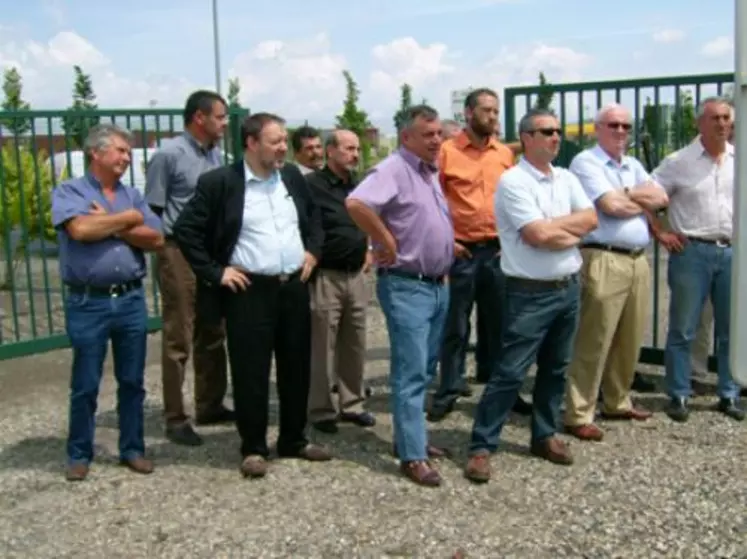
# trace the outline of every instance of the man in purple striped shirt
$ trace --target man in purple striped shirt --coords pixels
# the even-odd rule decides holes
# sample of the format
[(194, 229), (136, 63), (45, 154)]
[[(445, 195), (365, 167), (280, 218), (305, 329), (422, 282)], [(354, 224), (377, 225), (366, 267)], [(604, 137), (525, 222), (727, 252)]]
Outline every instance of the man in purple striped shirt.
[(424, 400), (427, 387), (435, 375), (449, 295), (447, 275), (454, 258), (454, 234), (448, 207), (437, 178), (435, 164), (442, 141), (441, 123), (436, 110), (424, 105), (411, 107), (402, 126), (400, 149), (376, 166), (364, 181), (348, 195), (346, 206), (352, 218), (372, 239), (378, 263), (377, 295), (386, 318), (391, 348), (390, 373), (391, 400), (394, 428), (395, 451), (400, 460), (402, 473), (420, 485), (439, 486), (442, 478), (427, 459), (444, 456), (445, 451), (428, 444), (424, 413)]

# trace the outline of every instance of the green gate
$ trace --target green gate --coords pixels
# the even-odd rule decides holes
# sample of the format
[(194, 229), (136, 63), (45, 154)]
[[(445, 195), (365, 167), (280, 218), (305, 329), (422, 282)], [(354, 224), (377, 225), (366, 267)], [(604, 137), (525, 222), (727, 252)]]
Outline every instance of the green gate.
[[(68, 347), (69, 343), (64, 326), (64, 292), (60, 278), (55, 232), (51, 225), (50, 212), (50, 193), (57, 183), (71, 176), (79, 176), (85, 172), (84, 153), (80, 150), (87, 130), (97, 122), (112, 122), (131, 130), (135, 139), (132, 154), (132, 163), (123, 181), (143, 191), (145, 184), (145, 170), (149, 159), (164, 139), (181, 133), (183, 129), (182, 109), (145, 109), (141, 110), (33, 111), (0, 112), (0, 270), (0, 360)], [(240, 121), (249, 111), (233, 106), (229, 111), (229, 126), (224, 144), (225, 161), (241, 156)], [(160, 309), (157, 285), (151, 272), (147, 277), (146, 284), (149, 291), (149, 328), (153, 331), (161, 329)]]
[[(702, 99), (715, 95), (732, 96), (734, 74), (724, 73), (615, 81), (557, 84), (507, 88), (504, 95), (505, 138), (507, 142), (516, 141), (518, 120), (532, 107), (552, 108), (559, 117), (564, 136), (561, 152), (556, 163), (561, 166), (567, 166), (574, 155), (594, 143), (594, 117), (599, 108), (614, 101), (629, 108), (633, 116), (634, 128), (629, 153), (640, 159), (649, 169), (654, 168), (663, 157), (688, 143), (697, 135), (696, 122), (696, 109)], [(663, 364), (663, 348), (659, 342), (665, 339), (668, 307), (668, 290), (662, 279), (666, 269), (666, 253), (655, 243), (652, 250), (653, 285), (651, 323), (640, 356), (640, 362), (659, 365)], [(715, 359), (711, 356), (708, 367), (715, 371)]]

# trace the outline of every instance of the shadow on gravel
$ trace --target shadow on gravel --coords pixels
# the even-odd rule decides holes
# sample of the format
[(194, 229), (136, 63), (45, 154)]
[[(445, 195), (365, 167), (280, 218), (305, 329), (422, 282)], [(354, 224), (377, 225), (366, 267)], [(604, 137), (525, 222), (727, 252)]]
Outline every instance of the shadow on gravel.
[(0, 470), (27, 469), (46, 471), (60, 471), (64, 464), (65, 448), (66, 440), (62, 437), (49, 436), (28, 438), (6, 447), (0, 453)]

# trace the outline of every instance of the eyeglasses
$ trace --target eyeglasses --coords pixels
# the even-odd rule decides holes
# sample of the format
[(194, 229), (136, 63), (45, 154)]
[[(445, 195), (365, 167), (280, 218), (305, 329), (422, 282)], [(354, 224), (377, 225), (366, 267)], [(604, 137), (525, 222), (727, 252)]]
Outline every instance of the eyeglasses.
[(559, 128), (539, 128), (531, 131), (532, 134), (538, 132), (547, 137), (551, 137), (555, 134), (562, 135), (562, 130)]
[(632, 124), (628, 123), (616, 122), (610, 122), (606, 123), (607, 128), (608, 128), (612, 130), (617, 130), (621, 129), (625, 131), (630, 131), (632, 128)]

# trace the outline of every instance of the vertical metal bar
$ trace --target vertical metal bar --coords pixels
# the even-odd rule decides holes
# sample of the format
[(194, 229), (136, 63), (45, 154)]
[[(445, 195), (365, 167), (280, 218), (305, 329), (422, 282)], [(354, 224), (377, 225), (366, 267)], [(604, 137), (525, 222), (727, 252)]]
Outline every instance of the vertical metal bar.
[[(10, 158), (12, 149), (9, 144), (3, 143), (2, 130), (0, 126), (0, 195), (3, 229), (1, 233), (4, 241), (5, 265), (7, 276), (4, 281), (8, 284), (4, 286), (10, 291), (10, 301), (13, 325), (13, 336), (17, 342), (20, 340), (19, 307), (14, 283), (13, 270), (14, 265), (13, 252), (13, 244), (12, 240), (13, 228), (10, 221), (11, 217), (11, 210), (10, 206), (11, 198), (11, 193), (9, 193), (5, 175), (6, 165), (6, 159)], [(9, 160), (7, 163), (10, 168), (12, 164)]]
[(506, 89), (505, 93), (504, 108), (504, 135), (506, 143), (516, 141), (516, 129), (515, 106), (515, 97), (512, 91)]
[(596, 110), (595, 112), (599, 110), (602, 106), (603, 97), (603, 93), (601, 89), (597, 89), (596, 92)]
[(584, 117), (583, 96), (584, 92), (581, 89), (578, 93), (578, 100), (577, 104), (578, 112), (578, 138), (579, 148), (583, 149), (586, 143), (586, 139), (584, 134), (585, 122)]
[(673, 132), (675, 142), (674, 149), (679, 149), (683, 144), (683, 140), (685, 136), (684, 131), (684, 122), (682, 116), (682, 111), (683, 107), (682, 102), (682, 92), (680, 86), (676, 84), (675, 89), (675, 106), (674, 110), (676, 115), (680, 115), (676, 121), (678, 125), (675, 131), (670, 130), (670, 136)]
[[(30, 185), (26, 182), (34, 178), (27, 176), (24, 159), (31, 157), (31, 153), (27, 147), (21, 149), (22, 140), (18, 134), (15, 134), (15, 159), (18, 171), (18, 198), (21, 235), (21, 247), (24, 259), (26, 275), (26, 288), (28, 299), (28, 311), (30, 315), (30, 332), (33, 339), (37, 337), (34, 290), (32, 283), (33, 274), (29, 249), (29, 233), (28, 212), (29, 202), (26, 198)], [(13, 251), (14, 265), (15, 269), (15, 258), (19, 252), (17, 245)]]
[(732, 342), (730, 346), (729, 362), (733, 378), (743, 386), (747, 386), (747, 344), (741, 342), (740, 335), (747, 331), (747, 296), (744, 289), (744, 284), (747, 280), (747, 231), (744, 220), (747, 213), (747, 197), (744, 191), (747, 185), (747, 6), (743, 0), (735, 0), (735, 82), (733, 102), (736, 110), (735, 136), (736, 163), (734, 193), (734, 237), (731, 288), (730, 327)]
[(640, 87), (635, 85), (634, 92), (634, 99), (633, 122), (634, 127), (633, 130), (634, 138), (634, 155), (636, 159), (640, 159), (640, 136), (642, 121), (646, 118), (641, 116), (641, 102)]
[(51, 210), (51, 190), (54, 183), (51, 174), (52, 170), (39, 165), (39, 152), (36, 145), (36, 133), (35, 128), (36, 122), (33, 117), (31, 121), (32, 125), (30, 142), (33, 160), (35, 179), (35, 202), (32, 206), (30, 217), (33, 221), (35, 215), (37, 237), (40, 245), (43, 280), (44, 297), (47, 319), (47, 333), (51, 335), (54, 331), (53, 314), (50, 291), (49, 272), (47, 261), (47, 243), (48, 226), (47, 220)]
[[(653, 292), (652, 297), (653, 301), (652, 326), (652, 347), (659, 348), (659, 303), (660, 297), (659, 293), (660, 287), (660, 247), (657, 241), (653, 248)], [(661, 151), (659, 139), (660, 135), (661, 123), (660, 87), (654, 85), (654, 104), (657, 116), (655, 120), (656, 124), (655, 130), (650, 132), (653, 134), (653, 145), (655, 156), (655, 161), (659, 161), (661, 157)]]

